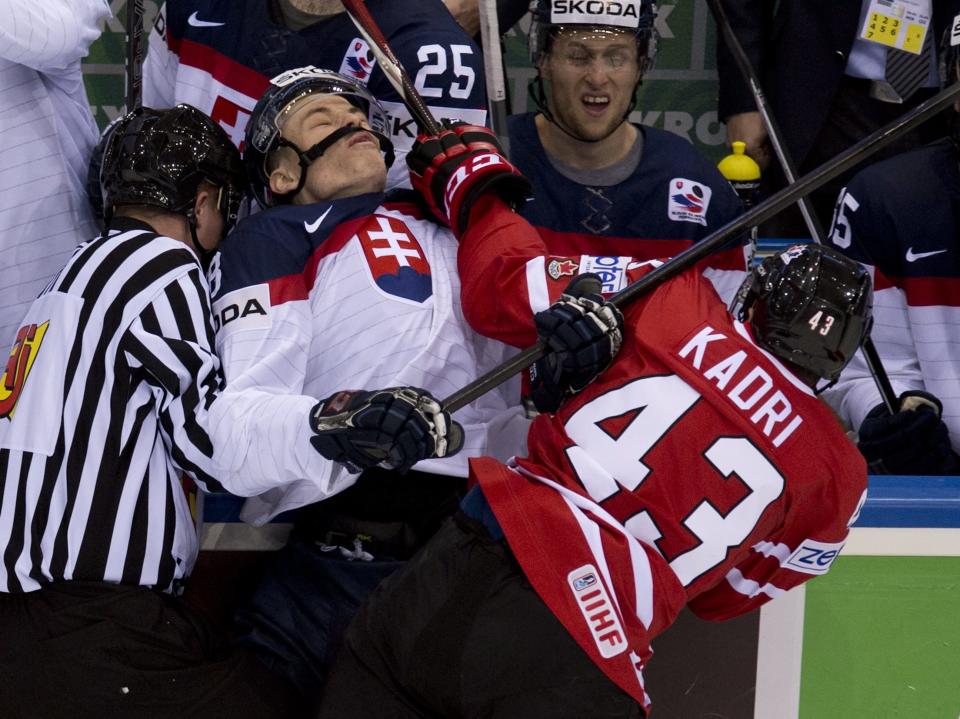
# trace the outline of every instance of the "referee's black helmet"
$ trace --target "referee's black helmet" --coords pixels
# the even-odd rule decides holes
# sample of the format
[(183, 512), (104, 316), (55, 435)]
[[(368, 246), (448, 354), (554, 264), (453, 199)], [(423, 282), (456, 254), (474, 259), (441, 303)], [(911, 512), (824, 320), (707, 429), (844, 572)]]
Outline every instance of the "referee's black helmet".
[(200, 184), (205, 181), (220, 189), (218, 207), (229, 229), (236, 220), (245, 185), (245, 176), (240, 154), (224, 130), (204, 113), (187, 104), (180, 104), (170, 109), (162, 110), (140, 107), (123, 117), (107, 135), (100, 175), (105, 217), (109, 220), (115, 207), (122, 205), (141, 205), (157, 207), (190, 217)]

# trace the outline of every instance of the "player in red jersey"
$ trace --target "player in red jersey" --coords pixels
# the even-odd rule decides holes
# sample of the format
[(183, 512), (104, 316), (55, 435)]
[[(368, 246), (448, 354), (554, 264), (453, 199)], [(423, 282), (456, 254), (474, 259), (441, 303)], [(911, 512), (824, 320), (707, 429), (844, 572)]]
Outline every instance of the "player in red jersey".
[[(470, 461), (474, 487), (456, 516), (401, 573), (384, 582), (350, 627), (319, 716), (644, 717), (650, 703), (642, 679), (652, 639), (670, 625), (685, 604), (703, 618), (719, 620), (739, 615), (830, 569), (866, 496), (866, 464), (814, 388), (834, 380), (870, 330), (871, 286), (867, 271), (828, 247), (800, 245), (768, 259), (749, 274), (729, 312), (697, 270), (686, 271), (625, 308), (621, 330), (616, 310), (589, 291), (590, 276), (571, 276), (579, 269), (547, 255), (540, 236), (497, 195), (515, 201), (516, 171), (474, 127), (422, 139), (411, 153), (412, 182), (458, 234), (464, 313), (477, 331), (520, 346), (540, 338), (557, 351), (538, 363), (534, 385), (546, 382), (539, 406), (549, 409), (532, 423), (526, 456), (506, 465), (484, 458)], [(628, 268), (633, 280), (658, 263), (637, 261)], [(534, 316), (538, 303), (558, 299)]]

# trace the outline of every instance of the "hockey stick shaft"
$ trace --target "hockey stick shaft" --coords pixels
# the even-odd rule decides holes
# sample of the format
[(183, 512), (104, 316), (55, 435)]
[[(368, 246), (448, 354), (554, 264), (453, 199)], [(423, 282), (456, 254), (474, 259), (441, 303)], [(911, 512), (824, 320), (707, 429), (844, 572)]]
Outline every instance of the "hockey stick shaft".
[(503, 63), (503, 58), (496, 0), (479, 0), (479, 14), (483, 52), (485, 76), (491, 121), (494, 131), (497, 135), (505, 155), (509, 156), (510, 152), (507, 122), (507, 97)]
[[(684, 271), (714, 252), (739, 234), (768, 219), (848, 169), (950, 105), (960, 94), (960, 82), (946, 88), (909, 112), (863, 139), (843, 152), (741, 215), (612, 296), (609, 301), (622, 308), (630, 302)], [(496, 387), (544, 355), (547, 350), (538, 342), (444, 399), (442, 403), (446, 411), (453, 412)]]
[(144, 52), (144, 0), (127, 0), (126, 7), (125, 27), (126, 33), (126, 80), (125, 109), (129, 112), (140, 106), (142, 94), (142, 71)]
[[(755, 71), (748, 57), (734, 31), (720, 0), (707, 0), (725, 42), (742, 74), (750, 86), (755, 102), (767, 130), (768, 137), (781, 166), (787, 183), (796, 182), (796, 170), (791, 158), (782, 141), (779, 126), (771, 112)], [(885, 405), (892, 415), (897, 412), (899, 403), (872, 339), (869, 335), (863, 343), (863, 353), (869, 370)], [(825, 234), (806, 197), (801, 197), (797, 204), (813, 240), (821, 244), (825, 243)]]
[(863, 356), (874, 380), (885, 406), (890, 414), (896, 414), (899, 410), (900, 402), (884, 368), (881, 359), (871, 338), (869, 336), (862, 346)]
[(402, 65), (391, 50), (385, 37), (363, 1), (364, 0), (343, 0), (343, 4), (350, 18), (370, 47), (387, 78), (411, 113), (420, 130), (431, 135), (439, 134), (441, 127), (416, 89)]

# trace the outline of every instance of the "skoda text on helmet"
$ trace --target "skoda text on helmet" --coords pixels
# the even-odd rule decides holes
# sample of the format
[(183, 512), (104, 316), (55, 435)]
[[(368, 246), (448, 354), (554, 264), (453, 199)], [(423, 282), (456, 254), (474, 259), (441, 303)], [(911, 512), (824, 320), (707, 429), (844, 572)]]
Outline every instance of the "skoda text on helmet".
[[(389, 120), (387, 113), (366, 88), (347, 77), (331, 71), (307, 66), (289, 70), (273, 78), (254, 109), (246, 130), (244, 157), (248, 177), (257, 201), (264, 207), (291, 200), (303, 187), (309, 165), (318, 158), (332, 145), (347, 135), (357, 132), (370, 132), (376, 137), (388, 168), (393, 163), (394, 155), (392, 144), (388, 138)], [(341, 127), (310, 148), (300, 148), (281, 136), (282, 126), (293, 105), (309, 95), (338, 95), (366, 113), (370, 131), (353, 125)], [(301, 170), (298, 187), (284, 196), (276, 196), (270, 189), (268, 162), (269, 155), (281, 147), (289, 147), (297, 154)]]
[[(528, 47), (532, 64), (538, 68), (538, 75), (529, 87), (529, 93), (538, 110), (549, 120), (565, 132), (570, 133), (555, 121), (549, 109), (539, 70), (539, 65), (545, 54), (549, 53), (556, 35), (563, 30), (580, 30), (602, 33), (631, 31), (634, 35), (637, 43), (637, 58), (639, 74), (638, 87), (643, 76), (652, 67), (657, 47), (657, 36), (654, 23), (658, 8), (653, 0), (531, 0), (530, 10), (532, 18), (528, 39)], [(636, 88), (634, 86), (632, 98), (623, 118), (624, 122), (634, 107)], [(575, 139), (586, 141), (586, 139), (571, 135)]]
[(776, 356), (833, 383), (868, 335), (872, 319), (872, 287), (869, 274), (862, 266), (831, 248), (815, 244), (794, 246), (765, 259), (753, 269), (741, 287), (731, 307), (732, 314), (742, 321), (747, 320), (751, 307), (750, 325), (757, 344)]
[(245, 185), (245, 178), (240, 154), (224, 130), (200, 110), (186, 104), (162, 111), (141, 106), (120, 119), (104, 137), (105, 144), (100, 172), (104, 216), (108, 223), (116, 207), (122, 205), (141, 205), (158, 207), (187, 218), (194, 244), (203, 259), (205, 251), (199, 246), (195, 234), (194, 205), (201, 182), (205, 181), (219, 188), (217, 205), (228, 231), (236, 221)]

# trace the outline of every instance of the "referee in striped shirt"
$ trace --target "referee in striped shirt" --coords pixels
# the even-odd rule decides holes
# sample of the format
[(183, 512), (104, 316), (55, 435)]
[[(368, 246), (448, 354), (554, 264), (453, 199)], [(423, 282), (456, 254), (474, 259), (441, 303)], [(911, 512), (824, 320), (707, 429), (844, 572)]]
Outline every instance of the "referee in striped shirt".
[(291, 693), (252, 658), (239, 652), (224, 653), (212, 629), (176, 597), (198, 554), (198, 535), (180, 476), (185, 471), (204, 489), (217, 489), (207, 413), (224, 380), (215, 356), (207, 284), (202, 267), (235, 217), (244, 180), (239, 154), (224, 131), (196, 108), (180, 105), (164, 112), (142, 108), (125, 117), (111, 132), (103, 162), (105, 207), (116, 210), (105, 234), (79, 246), (64, 268), (29, 309), (18, 331), (0, 383), (0, 714), (4, 717), (75, 717), (286, 716)]

